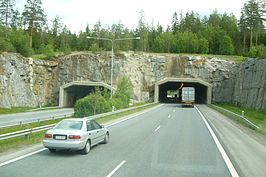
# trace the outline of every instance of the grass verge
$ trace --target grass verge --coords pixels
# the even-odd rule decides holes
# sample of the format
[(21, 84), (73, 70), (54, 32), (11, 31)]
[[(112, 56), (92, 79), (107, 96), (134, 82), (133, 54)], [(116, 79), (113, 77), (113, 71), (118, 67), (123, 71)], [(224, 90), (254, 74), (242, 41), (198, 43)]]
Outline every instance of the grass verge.
[(34, 108), (26, 107), (14, 107), (12, 108), (0, 108), (0, 115), (3, 114), (9, 114), (18, 113), (25, 112)]
[[(254, 124), (259, 127), (259, 129), (258, 131), (264, 134), (266, 134), (266, 111), (261, 111), (239, 107), (236, 106), (231, 104), (214, 104), (217, 106), (221, 107), (237, 114), (240, 115), (242, 114), (242, 111), (244, 111), (244, 117), (250, 121)], [(217, 108), (211, 105), (208, 106), (218, 111), (236, 121), (239, 123), (246, 125), (241, 118), (238, 117), (234, 115)]]
[(156, 106), (158, 104), (151, 104), (153, 105), (149, 105), (139, 108), (138, 108), (131, 110), (115, 114), (114, 115), (110, 115), (98, 118), (95, 120), (99, 123), (103, 123), (113, 120), (118, 119), (125, 116), (136, 113), (137, 112), (139, 112), (152, 107)]
[[(0, 153), (6, 152), (10, 149), (14, 149), (21, 148), (21, 147), (33, 144), (39, 143), (41, 142), (46, 131), (41, 131), (43, 132), (32, 133), (29, 140), (26, 139), (25, 136), (18, 137), (4, 140), (0, 141)], [(16, 126), (0, 129), (0, 134), (2, 134), (16, 131), (23, 130), (29, 128), (39, 127), (40, 126), (54, 124), (65, 118), (61, 118), (63, 119), (59, 119), (34, 123), (27, 124), (20, 126)], [(148, 105), (143, 107), (128, 111), (112, 115), (106, 116), (99, 118), (95, 119), (100, 123), (104, 123), (109, 121), (118, 119), (125, 116), (139, 112), (152, 107), (156, 106), (158, 104), (151, 104), (153, 105)]]

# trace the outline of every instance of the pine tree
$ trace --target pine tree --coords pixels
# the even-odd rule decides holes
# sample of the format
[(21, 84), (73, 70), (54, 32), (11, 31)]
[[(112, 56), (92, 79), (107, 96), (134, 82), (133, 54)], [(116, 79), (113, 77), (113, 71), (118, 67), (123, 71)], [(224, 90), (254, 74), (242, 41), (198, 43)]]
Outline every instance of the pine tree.
[(241, 34), (242, 32), (243, 34), (243, 49), (245, 53), (246, 50), (246, 37), (247, 25), (247, 21), (244, 11), (243, 7), (241, 10), (241, 14), (238, 26), (239, 26)]
[(172, 29), (174, 35), (176, 32), (177, 32), (179, 23), (178, 20), (177, 14), (175, 11), (172, 18), (172, 25), (171, 29)]
[(145, 24), (146, 22), (145, 17), (144, 10), (141, 10), (140, 13), (140, 15), (138, 23), (138, 27), (137, 32), (139, 37), (140, 35), (140, 40), (138, 49), (145, 52), (149, 50), (148, 41), (148, 35), (149, 31), (147, 26)]
[[(263, 23), (262, 20), (261, 8), (258, 1), (254, 0), (249, 0), (244, 6), (244, 11), (246, 18), (247, 25), (250, 31), (250, 48), (252, 48), (253, 44), (253, 33), (255, 32), (257, 37), (259, 29), (261, 28)], [(257, 39), (256, 40), (257, 42)]]
[(17, 10), (16, 9), (13, 13), (12, 19), (11, 20), (11, 24), (10, 24), (12, 28), (17, 29), (18, 28), (22, 28), (23, 22), (22, 21), (22, 17), (19, 11)]
[(7, 27), (9, 26), (11, 21), (14, 10), (13, 9), (14, 4), (14, 0), (0, 0), (0, 17), (1, 23), (5, 25)]
[(32, 47), (32, 41), (33, 31), (41, 28), (45, 22), (46, 21), (46, 17), (44, 11), (41, 6), (42, 4), (41, 0), (27, 0), (27, 4), (25, 5), (24, 10), (22, 14), (24, 19), (24, 24), (26, 24), (27, 25), (30, 39), (29, 40), (29, 46)]

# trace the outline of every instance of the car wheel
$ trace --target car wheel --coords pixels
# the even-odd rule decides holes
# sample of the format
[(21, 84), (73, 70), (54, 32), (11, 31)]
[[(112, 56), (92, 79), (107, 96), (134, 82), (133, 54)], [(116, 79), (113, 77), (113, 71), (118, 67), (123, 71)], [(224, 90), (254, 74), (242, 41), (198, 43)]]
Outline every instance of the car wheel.
[(104, 144), (107, 144), (109, 141), (109, 133), (106, 133), (105, 137), (103, 141)]
[(56, 149), (49, 148), (49, 151), (53, 153), (56, 152)]
[(88, 140), (85, 145), (84, 149), (82, 150), (83, 154), (88, 154), (90, 150), (91, 146), (90, 141)]

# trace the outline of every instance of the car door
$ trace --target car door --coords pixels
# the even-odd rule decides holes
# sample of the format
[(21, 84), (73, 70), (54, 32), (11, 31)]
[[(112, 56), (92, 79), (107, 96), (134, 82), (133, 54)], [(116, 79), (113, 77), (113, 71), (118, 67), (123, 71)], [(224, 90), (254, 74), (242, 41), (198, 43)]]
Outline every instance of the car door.
[(91, 120), (92, 126), (93, 124), (94, 129), (96, 132), (97, 139), (96, 137), (97, 141), (97, 143), (98, 143), (104, 140), (105, 136), (105, 132), (103, 131), (102, 126), (95, 121), (96, 120)]
[(95, 145), (96, 144), (98, 140), (97, 139), (97, 132), (94, 127), (91, 121), (88, 121), (86, 122), (87, 126), (87, 133), (91, 141), (91, 145)]

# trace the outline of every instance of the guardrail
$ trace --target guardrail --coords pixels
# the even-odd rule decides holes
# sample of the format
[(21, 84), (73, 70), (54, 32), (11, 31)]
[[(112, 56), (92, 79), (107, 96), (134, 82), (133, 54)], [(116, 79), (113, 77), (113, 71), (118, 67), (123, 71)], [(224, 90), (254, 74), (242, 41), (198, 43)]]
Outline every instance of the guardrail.
[[(25, 135), (25, 137), (28, 141), (30, 137), (31, 132), (32, 133), (39, 132), (45, 130), (51, 129), (56, 124), (50, 124), (52, 125), (47, 125), (39, 127), (32, 128), (19, 131), (3, 134), (0, 135), (0, 141), (3, 140), (17, 137)], [(94, 119), (106, 116), (120, 113), (140, 108), (154, 104), (156, 103), (149, 103), (144, 105), (132, 107), (115, 111), (111, 112), (104, 113), (87, 117), (83, 117), (86, 119)]]
[(21, 121), (11, 122), (0, 123), (0, 128), (5, 128), (18, 125), (22, 126), (24, 124), (32, 123), (36, 122), (40, 122), (45, 121), (58, 119), (63, 118), (71, 117), (74, 114), (67, 114), (63, 115), (56, 116), (44, 118), (33, 119), (29, 119), (27, 121), (27, 119), (22, 121), (21, 119)]
[(27, 129), (19, 131), (8, 133), (0, 135), (0, 141), (3, 140), (17, 137), (25, 135), (25, 136), (28, 141), (31, 133), (39, 132), (45, 130), (51, 129), (55, 124), (50, 124), (52, 125), (47, 125), (39, 127)]
[(241, 120), (247, 125), (250, 126), (255, 129), (259, 129), (260, 128), (246, 118), (244, 116), (244, 111), (242, 111), (242, 115), (237, 114), (224, 108), (220, 107), (216, 105), (211, 104), (211, 106), (215, 107), (217, 109), (230, 114), (235, 116)]

